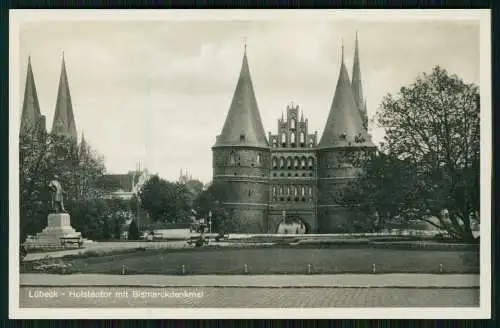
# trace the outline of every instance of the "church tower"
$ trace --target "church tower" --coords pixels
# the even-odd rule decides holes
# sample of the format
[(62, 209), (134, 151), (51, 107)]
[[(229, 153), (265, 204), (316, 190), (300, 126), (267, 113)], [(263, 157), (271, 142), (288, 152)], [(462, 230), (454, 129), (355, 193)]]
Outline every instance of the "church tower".
[(45, 131), (45, 116), (41, 115), (40, 107), (31, 63), (31, 59), (29, 56), (28, 61), (27, 73), (26, 77), (24, 98), (22, 108), (22, 112), (20, 130), (20, 135), (32, 132), (35, 128), (40, 131)]
[(76, 127), (73, 111), (68, 79), (66, 71), (64, 55), (63, 55), (61, 72), (58, 91), (54, 118), (52, 128), (52, 133), (57, 134), (64, 135), (74, 139), (76, 142), (78, 137)]
[(256, 233), (262, 233), (267, 231), (267, 224), (269, 194), (268, 181), (270, 162), (270, 150), (261, 119), (250, 74), (246, 50), (246, 45), (245, 48), (241, 69), (230, 107), (221, 133), (216, 139), (216, 144), (212, 147), (213, 155), (213, 181), (224, 186), (225, 194), (224, 205), (229, 211), (234, 224), (234, 230), (239, 232)]
[(342, 45), (341, 65), (336, 88), (327, 121), (320, 141), (316, 149), (318, 164), (318, 232), (325, 233), (345, 232), (349, 230), (350, 220), (355, 214), (352, 209), (343, 207), (340, 202), (344, 187), (355, 179), (362, 170), (362, 159), (370, 152), (376, 149), (368, 134), (362, 112), (357, 104), (362, 95), (359, 66), (359, 57), (355, 55), (355, 69), (352, 86), (344, 61), (344, 51)]

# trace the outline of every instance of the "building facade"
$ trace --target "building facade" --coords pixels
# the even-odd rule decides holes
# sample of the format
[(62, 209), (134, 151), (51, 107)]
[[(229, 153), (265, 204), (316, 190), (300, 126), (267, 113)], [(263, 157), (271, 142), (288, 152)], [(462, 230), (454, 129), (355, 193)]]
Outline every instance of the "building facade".
[(340, 204), (344, 187), (357, 178), (362, 170), (363, 159), (376, 149), (367, 130), (368, 126), (366, 103), (363, 94), (357, 35), (356, 40), (352, 81), (344, 64), (343, 46), (340, 71), (329, 114), (322, 136), (318, 140), (318, 133), (309, 131), (308, 123), (298, 105), (289, 105), (286, 109), (286, 116), (282, 116), (278, 121), (276, 133), (269, 132), (267, 138), (264, 132), (251, 78), (246, 50), (243, 56), (243, 63), (231, 105), (222, 130), (213, 147), (213, 182), (222, 184), (226, 191), (223, 202), (235, 222), (236, 232), (249, 233), (274, 233), (281, 231), (280, 226), (296, 222), (305, 227), (306, 233), (329, 233), (350, 231), (350, 221), (359, 213)]

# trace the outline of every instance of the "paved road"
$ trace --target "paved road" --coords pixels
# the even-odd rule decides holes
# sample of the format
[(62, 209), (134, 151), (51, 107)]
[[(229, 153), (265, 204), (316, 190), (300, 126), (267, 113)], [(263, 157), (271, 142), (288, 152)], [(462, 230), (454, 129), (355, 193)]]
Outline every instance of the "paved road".
[[(56, 307), (68, 308), (83, 307), (87, 308), (106, 307), (218, 307), (251, 307), (272, 308), (303, 307), (309, 308), (320, 307), (466, 307), (479, 306), (479, 289), (475, 288), (422, 289), (388, 288), (206, 288), (202, 287), (184, 288), (147, 288), (141, 287), (113, 288), (41, 287), (22, 287), (20, 291), (20, 307), (26, 308), (43, 307), (47, 308)], [(40, 297), (39, 293), (52, 293), (52, 297)]]
[(179, 276), (157, 275), (119, 275), (85, 274), (60, 275), (48, 274), (20, 274), (20, 284), (25, 286), (68, 287), (89, 286), (100, 287), (112, 286), (135, 287), (182, 287), (186, 286), (193, 287), (342, 287), (346, 288), (353, 287), (387, 287), (410, 288), (479, 288), (479, 275), (445, 274), (349, 274), (327, 275), (195, 275)]

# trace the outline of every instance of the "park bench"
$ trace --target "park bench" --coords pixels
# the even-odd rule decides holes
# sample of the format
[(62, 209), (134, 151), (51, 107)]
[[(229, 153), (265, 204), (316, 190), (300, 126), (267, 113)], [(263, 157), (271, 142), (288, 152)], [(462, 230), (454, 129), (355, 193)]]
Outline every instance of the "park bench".
[(60, 238), (61, 246), (65, 247), (68, 246), (72, 246), (77, 245), (79, 249), (80, 248), (83, 246), (83, 239), (80, 237), (62, 237)]

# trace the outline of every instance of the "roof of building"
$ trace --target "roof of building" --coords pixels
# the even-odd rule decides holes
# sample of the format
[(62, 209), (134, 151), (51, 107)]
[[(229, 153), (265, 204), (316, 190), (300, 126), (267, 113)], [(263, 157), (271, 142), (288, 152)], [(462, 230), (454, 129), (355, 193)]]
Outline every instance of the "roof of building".
[(77, 140), (77, 134), (76, 125), (74, 117), (71, 98), (68, 79), (65, 64), (65, 60), (63, 56), (62, 62), (62, 66), (57, 97), (55, 113), (53, 123), (52, 132), (58, 134), (66, 135), (71, 137)]
[(356, 104), (348, 73), (344, 62), (342, 46), (342, 55), (341, 66), (336, 88), (329, 114), (323, 133), (317, 148), (355, 147), (373, 147), (374, 145), (371, 141), (364, 127), (362, 116)]
[(245, 48), (241, 70), (231, 103), (221, 134), (218, 136), (214, 147), (225, 146), (267, 147), (269, 146), (261, 119), (257, 103), (251, 78), (247, 56)]

